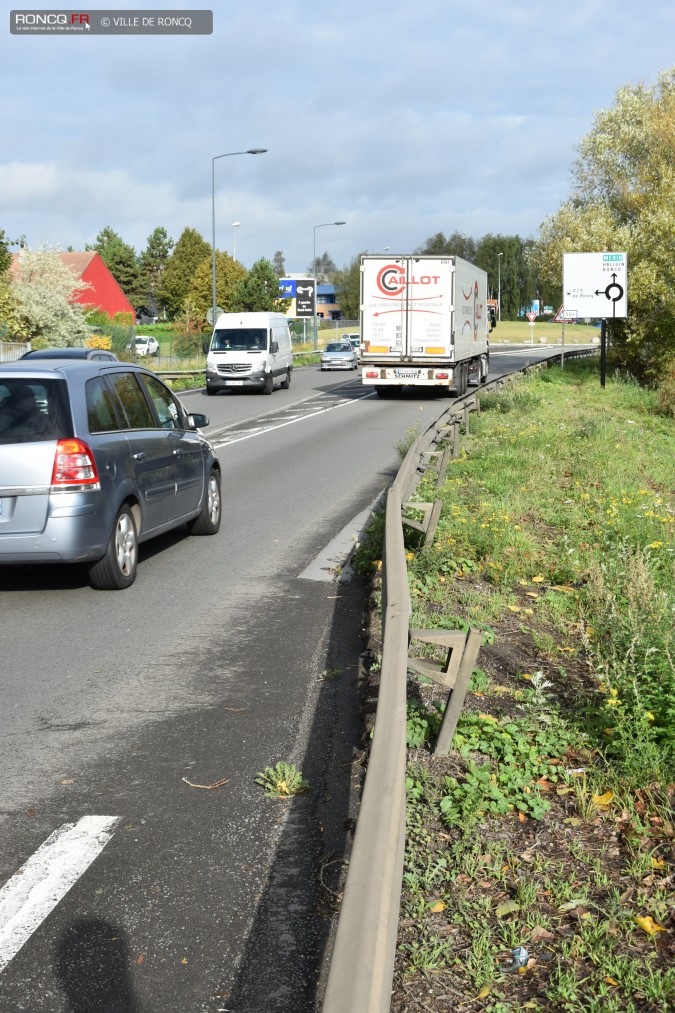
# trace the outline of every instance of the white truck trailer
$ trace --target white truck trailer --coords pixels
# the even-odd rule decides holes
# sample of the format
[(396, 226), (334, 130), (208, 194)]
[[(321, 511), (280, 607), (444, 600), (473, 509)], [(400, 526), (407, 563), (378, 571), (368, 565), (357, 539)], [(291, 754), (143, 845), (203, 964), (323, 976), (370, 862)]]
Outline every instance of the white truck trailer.
[(481, 383), (487, 378), (489, 354), (489, 315), (487, 309), (487, 273), (456, 256), (398, 256), (364, 255), (361, 260), (361, 378), (364, 385), (373, 386), (380, 397), (394, 396), (406, 385), (431, 387), (454, 391), (458, 397), (466, 393), (468, 382)]

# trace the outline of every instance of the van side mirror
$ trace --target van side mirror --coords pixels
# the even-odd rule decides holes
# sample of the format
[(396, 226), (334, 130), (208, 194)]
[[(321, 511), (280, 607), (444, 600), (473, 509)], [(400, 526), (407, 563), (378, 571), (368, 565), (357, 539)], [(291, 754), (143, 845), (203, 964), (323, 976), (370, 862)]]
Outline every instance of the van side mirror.
[(273, 339), (270, 346), (270, 350), (272, 354), (276, 354), (279, 350), (279, 346), (277, 341)]

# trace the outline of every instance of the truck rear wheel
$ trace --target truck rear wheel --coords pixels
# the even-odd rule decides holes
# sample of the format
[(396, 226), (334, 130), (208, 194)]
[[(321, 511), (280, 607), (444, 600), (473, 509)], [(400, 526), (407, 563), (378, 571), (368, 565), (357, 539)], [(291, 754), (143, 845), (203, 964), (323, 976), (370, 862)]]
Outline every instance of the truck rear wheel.
[(468, 387), (469, 365), (467, 361), (459, 363), (456, 385), (456, 397), (462, 397), (466, 394)]

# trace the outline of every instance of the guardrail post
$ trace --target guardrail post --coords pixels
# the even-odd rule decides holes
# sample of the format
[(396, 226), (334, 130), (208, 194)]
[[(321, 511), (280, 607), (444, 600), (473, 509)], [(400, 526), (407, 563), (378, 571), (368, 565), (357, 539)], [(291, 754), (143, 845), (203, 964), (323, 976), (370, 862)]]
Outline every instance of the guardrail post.
[(455, 459), (459, 454), (459, 420), (453, 420), (452, 425), (452, 454)]
[(471, 676), (477, 660), (481, 642), (481, 632), (473, 628), (466, 634), (460, 631), (430, 630), (409, 630), (409, 639), (449, 648), (444, 664), (414, 657), (408, 658), (408, 670), (431, 679), (438, 684), (450, 690), (435, 750), (435, 755), (446, 755), (449, 751), (463, 705)]
[(402, 523), (420, 532), (424, 535), (424, 543), (432, 541), (440, 516), (442, 508), (442, 502), (437, 499), (434, 503), (422, 502), (406, 502), (402, 504), (402, 509), (416, 509), (423, 512), (424, 517), (421, 522), (404, 517), (402, 517)]

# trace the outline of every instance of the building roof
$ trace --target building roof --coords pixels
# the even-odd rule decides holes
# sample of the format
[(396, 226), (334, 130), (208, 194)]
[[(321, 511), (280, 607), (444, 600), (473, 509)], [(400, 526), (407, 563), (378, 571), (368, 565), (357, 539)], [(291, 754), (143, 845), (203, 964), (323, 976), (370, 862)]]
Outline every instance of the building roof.
[[(70, 269), (76, 278), (81, 278), (85, 271), (92, 261), (97, 255), (95, 251), (89, 251), (85, 252), (58, 252), (59, 260)], [(15, 276), (19, 277), (21, 272), (20, 257), (20, 253), (13, 253), (10, 269)]]

